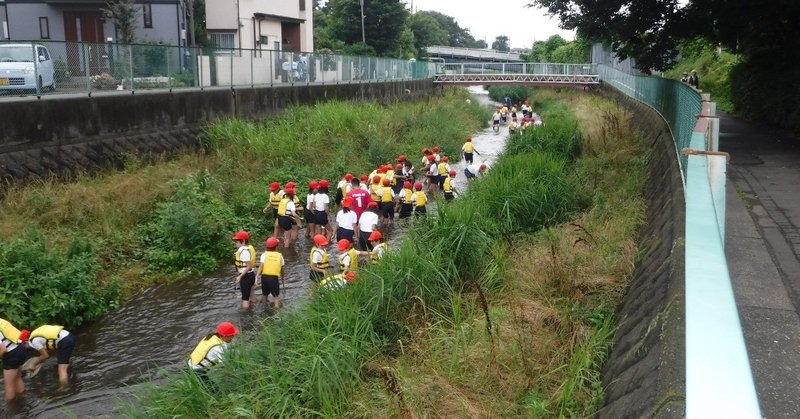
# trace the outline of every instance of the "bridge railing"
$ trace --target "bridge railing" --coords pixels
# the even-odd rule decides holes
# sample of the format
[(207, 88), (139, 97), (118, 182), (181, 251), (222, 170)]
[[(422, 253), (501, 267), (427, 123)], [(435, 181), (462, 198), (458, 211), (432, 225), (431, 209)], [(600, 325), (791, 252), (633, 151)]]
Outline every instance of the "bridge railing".
[(598, 68), (602, 82), (651, 107), (665, 119), (672, 133), (685, 187), (685, 313), (686, 419), (717, 417), (761, 418), (758, 402), (724, 251), (725, 191), (727, 155), (718, 151), (719, 121), (716, 116), (716, 107), (707, 94), (702, 94), (675, 80), (631, 75), (600, 64)]
[[(32, 50), (31, 57), (36, 56), (33, 45), (46, 46), (48, 57), (44, 60), (30, 60), (34, 79), (42, 78), (41, 85), (22, 86), (21, 76), (0, 74), (0, 95), (35, 95), (65, 93), (89, 93), (98, 91), (119, 90), (135, 91), (149, 89), (205, 88), (215, 86), (244, 87), (284, 85), (358, 83), (431, 78), (436, 72), (436, 64), (430, 62), (385, 58), (259, 49), (194, 48), (155, 44), (94, 43), (34, 40), (1, 43), (25, 45)], [(56, 82), (51, 90), (51, 80)]]
[(595, 65), (589, 64), (538, 63), (451, 63), (447, 64), (443, 64), (440, 69), (444, 74), (460, 74), (483, 75), (509, 74), (550, 75), (592, 75), (597, 74), (597, 69)]

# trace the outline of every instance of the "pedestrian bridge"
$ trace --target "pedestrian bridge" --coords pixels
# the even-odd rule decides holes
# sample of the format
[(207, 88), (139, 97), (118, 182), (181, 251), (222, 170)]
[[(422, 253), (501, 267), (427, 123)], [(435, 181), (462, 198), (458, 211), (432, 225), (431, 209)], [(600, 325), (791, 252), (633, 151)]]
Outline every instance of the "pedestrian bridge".
[(547, 86), (592, 86), (601, 84), (596, 65), (588, 64), (532, 63), (487, 63), (475, 62), (473, 63), (453, 63), (443, 64), (438, 67), (434, 79), (435, 83), (445, 85), (505, 85), (509, 84), (518, 85)]

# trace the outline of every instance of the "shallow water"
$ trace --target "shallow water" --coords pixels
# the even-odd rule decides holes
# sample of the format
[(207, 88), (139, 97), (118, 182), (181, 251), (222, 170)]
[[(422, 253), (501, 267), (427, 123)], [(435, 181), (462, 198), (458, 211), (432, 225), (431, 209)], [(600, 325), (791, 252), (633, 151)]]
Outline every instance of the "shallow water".
[[(222, 320), (231, 321), (243, 330), (251, 329), (258, 320), (275, 312), (259, 303), (247, 313), (241, 310), (240, 293), (233, 285), (234, 269), (226, 267), (206, 277), (150, 287), (116, 310), (76, 331), (77, 343), (72, 359), (70, 387), (58, 388), (55, 357), (51, 358), (34, 378), (26, 380), (27, 392), (21, 401), (0, 410), (0, 416), (53, 418), (74, 415), (78, 417), (113, 416), (119, 400), (127, 398), (143, 382), (161, 380), (165, 375), (185, 367), (186, 359), (196, 343)], [(286, 310), (304, 301), (310, 291), (307, 256), (310, 248), (309, 241), (302, 237), (290, 250), (282, 250), (286, 261), (285, 280), (281, 290), (281, 300)], [(475, 147), (481, 155), (475, 155), (475, 164), (486, 162), (491, 166), (505, 145), (509, 130), (505, 126), (496, 134), (490, 127), (472, 135)], [(404, 223), (397, 221), (388, 233), (390, 243), (399, 241), (404, 236)], [(465, 191), (467, 182), (463, 174), (464, 162), (450, 165), (457, 171), (456, 188)], [(489, 105), (488, 92), (479, 88), (469, 88), (477, 101)]]

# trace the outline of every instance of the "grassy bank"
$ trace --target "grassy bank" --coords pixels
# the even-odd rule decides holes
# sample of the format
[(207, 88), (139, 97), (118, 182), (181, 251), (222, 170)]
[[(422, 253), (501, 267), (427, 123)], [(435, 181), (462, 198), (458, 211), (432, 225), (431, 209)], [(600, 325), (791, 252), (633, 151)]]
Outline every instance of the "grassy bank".
[(189, 373), (146, 392), (125, 412), (131, 417), (258, 417), (365, 416), (369, 417), (424, 416), (474, 417), (479, 416), (589, 416), (600, 400), (599, 369), (606, 354), (613, 323), (613, 310), (631, 271), (636, 248), (634, 237), (642, 218), (643, 206), (640, 194), (647, 159), (622, 110), (603, 100), (570, 92), (564, 96), (542, 93), (537, 108), (552, 129), (530, 132), (511, 140), (509, 149), (486, 177), (472, 183), (467, 194), (452, 204), (439, 206), (438, 216), (417, 222), (397, 250), (361, 274), (359, 281), (342, 290), (317, 292), (307, 304), (265, 321), (263, 330), (239, 338), (225, 363), (211, 372), (216, 388), (206, 389)]
[(693, 70), (697, 71), (700, 81), (700, 89), (711, 94), (711, 99), (716, 102), (719, 109), (730, 113), (734, 113), (734, 103), (732, 95), (732, 81), (731, 76), (733, 69), (743, 60), (740, 55), (733, 54), (702, 39), (685, 42), (681, 48), (680, 58), (671, 69), (663, 73), (667, 77), (680, 80), (683, 72), (689, 73)]
[(334, 181), (346, 171), (363, 172), (402, 153), (417, 155), (422, 147), (438, 144), (447, 153), (456, 156), (465, 135), (481, 127), (490, 116), (477, 103), (465, 106), (466, 92), (453, 90), (424, 101), (380, 106), (372, 103), (332, 102), (293, 108), (278, 117), (260, 122), (229, 120), (210, 125), (202, 139), (209, 152), (185, 155), (174, 160), (145, 164), (132, 156), (123, 171), (81, 178), (70, 183), (44, 182), (11, 188), (0, 203), (0, 275), (4, 289), (0, 310), (13, 323), (26, 326), (52, 321), (73, 327), (108, 310), (127, 296), (152, 283), (189, 277), (216, 269), (221, 261), (231, 258), (230, 233), (246, 227), (258, 237), (264, 237), (272, 221), (260, 214), (268, 195), (268, 182), (327, 178)]

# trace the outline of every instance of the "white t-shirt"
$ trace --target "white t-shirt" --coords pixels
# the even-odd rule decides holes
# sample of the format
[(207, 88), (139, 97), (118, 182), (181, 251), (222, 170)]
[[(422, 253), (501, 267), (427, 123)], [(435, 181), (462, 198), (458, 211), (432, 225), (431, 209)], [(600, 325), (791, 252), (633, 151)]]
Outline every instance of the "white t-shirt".
[(351, 258), (350, 254), (345, 252), (339, 256), (340, 264), (345, 267), (349, 268), (351, 262)]
[(438, 163), (439, 162), (441, 158), (439, 153), (434, 153), (435, 161)]
[(351, 210), (346, 213), (341, 209), (336, 216), (336, 222), (337, 226), (347, 230), (354, 230), (354, 224), (356, 224), (358, 220), (355, 211)]
[(361, 182), (360, 185), (360, 189), (362, 189), (368, 191), (369, 191), (369, 188), (367, 184), (363, 182)]
[[(37, 351), (39, 351), (44, 348), (45, 348), (47, 343), (47, 339), (38, 335), (37, 337), (29, 340), (29, 346)], [(59, 333), (58, 337), (57, 342), (69, 335), (68, 331), (62, 329)]]
[(308, 193), (305, 200), (306, 204), (306, 208), (307, 208), (313, 211), (313, 207), (312, 204), (314, 203), (316, 194), (314, 193)]
[(294, 202), (291, 200), (290, 200), (287, 202), (285, 215), (288, 216), (292, 216), (294, 213), (296, 208)]
[(315, 264), (321, 264), (323, 260), (323, 254), (325, 253), (322, 249), (318, 249), (314, 251), (313, 250), (312, 258), (312, 262)]
[(429, 174), (432, 176), (437, 176), (438, 174), (438, 165), (436, 164), (431, 164), (429, 171)]
[[(18, 346), (16, 342), (13, 342), (7, 346), (5, 350), (10, 351), (14, 349)], [(3, 335), (1, 331), (0, 334), (0, 341), (6, 341), (10, 342), (11, 340)], [(3, 342), (4, 343), (0, 343), (1, 344), (5, 343)]]
[(471, 164), (473, 165), (468, 165), (465, 169), (475, 176), (479, 175), (479, 165)]
[(358, 223), (360, 228), (360, 232), (372, 232), (374, 228), (379, 222), (379, 217), (377, 213), (370, 211), (365, 211), (361, 216)]
[(499, 121), (501, 117), (500, 113), (499, 112), (495, 112), (493, 116), (493, 120), (495, 121)]
[(251, 255), (248, 244), (244, 246), (240, 246), (240, 256), (239, 256), (242, 263), (242, 268), (240, 269), (246, 269), (249, 273), (249, 269), (247, 267), (248, 263), (252, 258), (253, 260), (254, 255)]
[[(262, 265), (266, 263), (266, 252), (263, 252), (260, 257), (260, 262)], [(285, 261), (282, 255), (281, 256), (280, 260), (281, 262), (281, 266), (285, 266)]]
[(381, 245), (382, 246), (378, 246), (374, 247), (373, 251), (378, 259), (382, 258), (384, 256), (385, 252), (385, 246)]
[(326, 210), (327, 203), (328, 205), (330, 201), (329, 195), (321, 193), (317, 193), (314, 199), (315, 205), (315, 211), (322, 211)]

